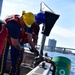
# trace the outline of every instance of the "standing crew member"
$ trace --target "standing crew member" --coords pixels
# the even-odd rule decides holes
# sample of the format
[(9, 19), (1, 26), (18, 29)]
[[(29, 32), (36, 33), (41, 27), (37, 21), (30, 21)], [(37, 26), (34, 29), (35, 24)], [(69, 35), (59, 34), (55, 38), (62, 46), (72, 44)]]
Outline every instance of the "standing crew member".
[(7, 28), (5, 26), (6, 22), (0, 19), (0, 75), (2, 75), (4, 65), (3, 64), (5, 60), (5, 52), (7, 40), (8, 32)]
[[(22, 16), (16, 14), (14, 15), (7, 16), (5, 20), (7, 22), (6, 26), (8, 30), (9, 35), (8, 38), (7, 48), (6, 51), (7, 51), (6, 56), (7, 56), (9, 48), (9, 45), (11, 45), (11, 52), (10, 50), (11, 56), (11, 68), (10, 75), (19, 75), (20, 69), (20, 65), (22, 61), (24, 48), (22, 47), (20, 43), (21, 43), (24, 35), (25, 30), (24, 32), (24, 28), (27, 27), (31, 27), (31, 26), (35, 20), (35, 18), (32, 12), (27, 12), (27, 14), (24, 10), (22, 13)], [(22, 35), (19, 34), (23, 33), (22, 34)]]

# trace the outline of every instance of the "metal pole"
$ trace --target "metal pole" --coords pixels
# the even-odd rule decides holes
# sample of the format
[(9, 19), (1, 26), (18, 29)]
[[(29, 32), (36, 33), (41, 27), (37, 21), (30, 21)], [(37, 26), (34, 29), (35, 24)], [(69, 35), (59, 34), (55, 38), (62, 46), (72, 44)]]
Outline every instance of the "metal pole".
[(43, 51), (46, 38), (46, 35), (43, 34), (41, 43), (40, 50), (40, 54), (43, 55)]
[(1, 17), (2, 6), (3, 0), (0, 0), (0, 15)]
[[(40, 49), (40, 55), (43, 55), (43, 51), (46, 38), (46, 34), (45, 36), (43, 33), (42, 38)], [(40, 11), (43, 12), (42, 9), (42, 1), (40, 4)]]

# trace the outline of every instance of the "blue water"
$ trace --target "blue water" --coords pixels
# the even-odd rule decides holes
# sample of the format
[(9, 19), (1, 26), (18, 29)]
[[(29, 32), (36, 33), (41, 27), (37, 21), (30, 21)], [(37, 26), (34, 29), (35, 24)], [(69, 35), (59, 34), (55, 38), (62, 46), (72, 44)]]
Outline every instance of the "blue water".
[(71, 64), (70, 75), (75, 75), (75, 55), (71, 54), (65, 54), (56, 52), (44, 51), (44, 53), (48, 53), (48, 56), (53, 57), (59, 56), (63, 56), (69, 58), (71, 60)]

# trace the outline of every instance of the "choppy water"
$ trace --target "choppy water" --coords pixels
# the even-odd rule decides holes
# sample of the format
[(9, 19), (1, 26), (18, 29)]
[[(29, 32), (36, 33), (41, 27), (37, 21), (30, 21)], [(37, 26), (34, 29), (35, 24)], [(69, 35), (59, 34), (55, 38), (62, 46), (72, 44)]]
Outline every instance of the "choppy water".
[(44, 53), (48, 53), (48, 56), (53, 57), (59, 56), (63, 56), (69, 58), (71, 61), (71, 66), (70, 75), (75, 75), (75, 55), (71, 54), (66, 54), (55, 52), (44, 51)]

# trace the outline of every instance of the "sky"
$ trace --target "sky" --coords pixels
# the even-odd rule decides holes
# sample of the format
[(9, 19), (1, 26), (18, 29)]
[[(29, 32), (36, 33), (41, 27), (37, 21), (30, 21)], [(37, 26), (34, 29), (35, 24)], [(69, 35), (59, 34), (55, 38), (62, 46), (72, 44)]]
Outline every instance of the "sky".
[[(57, 41), (56, 46), (59, 47), (74, 48), (75, 50), (75, 0), (10, 0), (12, 1), (8, 0), (3, 0), (2, 10), (1, 14), (1, 18), (4, 19), (7, 15), (16, 14), (20, 14), (21, 16), (22, 10), (25, 10), (26, 12), (30, 11), (34, 13), (35, 14), (39, 12), (40, 12), (40, 3), (43, 2), (51, 9), (57, 14), (61, 15), (60, 16), (58, 20), (56, 22), (49, 35), (50, 36), (47, 36), (45, 41), (45, 45), (48, 45), (48, 40), (51, 39), (55, 39)], [(42, 35), (41, 33), (42, 25), (40, 25), (40, 29), (38, 42), (39, 46), (41, 43)]]

